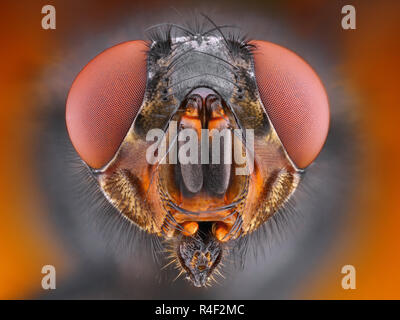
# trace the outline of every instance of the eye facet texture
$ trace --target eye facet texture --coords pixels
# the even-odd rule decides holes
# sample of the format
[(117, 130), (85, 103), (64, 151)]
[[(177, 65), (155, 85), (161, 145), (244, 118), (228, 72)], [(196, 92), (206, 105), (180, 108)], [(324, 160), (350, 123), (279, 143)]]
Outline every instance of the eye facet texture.
[(127, 133), (143, 101), (146, 84), (147, 73), (146, 69), (146, 44), (141, 41), (129, 41), (110, 48), (98, 55), (85, 66), (75, 79), (69, 93), (66, 106), (66, 123), (69, 135), (74, 147), (82, 159), (92, 168), (99, 169), (108, 163), (114, 156)]
[(327, 136), (329, 125), (329, 108), (328, 99), (324, 88), (319, 78), (312, 68), (301, 58), (291, 51), (278, 45), (264, 41), (253, 41), (257, 48), (254, 52), (255, 73), (260, 96), (271, 121), (280, 139), (292, 161), (300, 168), (306, 168), (317, 156), (322, 148)]

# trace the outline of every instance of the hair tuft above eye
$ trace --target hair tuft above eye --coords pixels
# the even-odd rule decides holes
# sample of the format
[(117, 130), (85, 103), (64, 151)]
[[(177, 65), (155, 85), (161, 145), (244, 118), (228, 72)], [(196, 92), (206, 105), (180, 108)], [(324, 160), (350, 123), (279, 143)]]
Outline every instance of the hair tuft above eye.
[(150, 27), (147, 32), (150, 42), (148, 42), (148, 55), (149, 59), (156, 61), (170, 54), (172, 47), (172, 25), (168, 24), (163, 25)]

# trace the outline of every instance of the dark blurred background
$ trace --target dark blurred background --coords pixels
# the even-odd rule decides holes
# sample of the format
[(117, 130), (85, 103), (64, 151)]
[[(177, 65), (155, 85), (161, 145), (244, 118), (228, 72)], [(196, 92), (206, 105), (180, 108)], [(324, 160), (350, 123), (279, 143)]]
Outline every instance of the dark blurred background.
[[(0, 159), (0, 298), (178, 298), (298, 298), (331, 299), (400, 298), (400, 243), (397, 236), (400, 225), (399, 174), (397, 168), (400, 151), (398, 125), (400, 119), (398, 87), (400, 4), (396, 1), (203, 1), (199, 2), (177, 1), (88, 1), (3, 1), (0, 6), (2, 14), (0, 33), (2, 41), (0, 83), (0, 144), (2, 152)], [(245, 258), (246, 266), (227, 269), (227, 279), (210, 289), (195, 289), (182, 280), (172, 281), (177, 273), (172, 270), (159, 271), (159, 265), (153, 261), (147, 241), (131, 236), (134, 232), (122, 224), (113, 211), (105, 210), (96, 203), (93, 188), (76, 161), (65, 131), (64, 116), (65, 99), (74, 77), (87, 62), (104, 49), (122, 41), (144, 38), (146, 27), (163, 22), (182, 23), (192, 18), (198, 12), (205, 12), (219, 24), (236, 24), (252, 38), (272, 41), (291, 49), (307, 60), (320, 76), (327, 90), (332, 110), (332, 124), (326, 147), (314, 165), (309, 168), (303, 186), (294, 199), (299, 213), (287, 216), (290, 222), (278, 227), (269, 223), (264, 231), (252, 236), (250, 253)], [(41, 288), (41, 267), (48, 264), (55, 265), (57, 272), (57, 290), (45, 291)], [(343, 290), (341, 286), (341, 267), (348, 264), (355, 265), (357, 272), (357, 290)], [(356, 7), (357, 30), (343, 30), (341, 26), (341, 7), (350, 3)], [(41, 7), (50, 3), (56, 7), (57, 30), (41, 29)]]

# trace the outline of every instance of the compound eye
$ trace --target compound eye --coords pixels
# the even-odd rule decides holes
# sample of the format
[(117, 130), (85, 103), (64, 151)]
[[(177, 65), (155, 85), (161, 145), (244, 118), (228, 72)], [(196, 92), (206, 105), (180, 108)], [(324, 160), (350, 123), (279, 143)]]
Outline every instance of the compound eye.
[(291, 51), (278, 45), (264, 41), (253, 41), (256, 48), (254, 52), (254, 59), (256, 79), (260, 96), (269, 117), (283, 145), (292, 161), (300, 168), (305, 168), (316, 158), (322, 148), (327, 136), (329, 125), (329, 105), (325, 90), (319, 78), (312, 68), (301, 58)]
[(66, 125), (72, 143), (78, 154), (91, 168), (98, 169), (104, 166), (114, 157), (133, 122), (143, 101), (147, 75), (146, 52), (147, 48), (145, 43), (141, 41), (129, 41), (110, 48), (101, 53), (88, 63), (77, 76), (73, 83), (69, 93), (66, 105)]

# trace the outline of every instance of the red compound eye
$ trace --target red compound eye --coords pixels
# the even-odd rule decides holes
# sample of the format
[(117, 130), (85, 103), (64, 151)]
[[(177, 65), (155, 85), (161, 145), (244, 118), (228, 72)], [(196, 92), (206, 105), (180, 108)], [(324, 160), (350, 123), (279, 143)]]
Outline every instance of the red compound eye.
[(106, 50), (97, 56), (86, 65), (75, 79), (69, 93), (66, 105), (66, 123), (69, 135), (73, 145), (80, 156), (90, 167), (97, 169), (103, 167), (113, 158), (129, 129), (142, 104), (146, 85), (147, 70), (146, 65), (146, 44), (141, 41), (130, 41), (115, 46)]
[(278, 45), (264, 41), (253, 41), (257, 48), (254, 53), (255, 73), (260, 96), (271, 121), (280, 139), (292, 161), (300, 168), (306, 168), (317, 156), (322, 148), (327, 136), (329, 125), (329, 107), (326, 92), (319, 78), (312, 68), (301, 58), (293, 52)]

